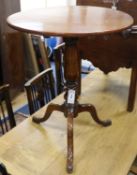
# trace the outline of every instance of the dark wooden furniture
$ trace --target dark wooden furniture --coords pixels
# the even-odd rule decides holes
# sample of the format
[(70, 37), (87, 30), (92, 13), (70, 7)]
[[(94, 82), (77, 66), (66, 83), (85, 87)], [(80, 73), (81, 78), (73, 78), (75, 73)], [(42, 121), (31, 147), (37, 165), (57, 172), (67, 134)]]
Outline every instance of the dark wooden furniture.
[(80, 67), (81, 69), (79, 53), (77, 47), (78, 40), (82, 37), (86, 37), (94, 35), (108, 34), (109, 33), (118, 32), (125, 29), (133, 24), (133, 20), (132, 17), (125, 13), (105, 8), (93, 7), (83, 7), (81, 6), (77, 7), (63, 7), (44, 9), (36, 10), (32, 10), (25, 12), (14, 14), (10, 16), (7, 20), (9, 25), (15, 29), (25, 32), (41, 34), (49, 36), (63, 36), (66, 44), (65, 50), (64, 61), (64, 67), (66, 83), (66, 88), (65, 101), (62, 105), (54, 104), (49, 104), (43, 118), (33, 117), (33, 122), (38, 123), (43, 122), (49, 118), (51, 113), (55, 110), (63, 112), (67, 119), (67, 148), (68, 146), (67, 155), (67, 170), (70, 174), (73, 170), (73, 119), (78, 116), (79, 112), (89, 112), (93, 118), (97, 123), (107, 127), (111, 122), (107, 120), (101, 120), (98, 116), (96, 110), (94, 106), (90, 104), (78, 104), (78, 97), (80, 93), (79, 89), (80, 75)]
[(130, 172), (134, 175), (136, 175), (137, 173), (137, 166), (136, 165), (132, 165)]
[(59, 94), (64, 91), (64, 85), (65, 81), (64, 76), (64, 57), (65, 47), (65, 43), (61, 43), (63, 44), (60, 44), (54, 48), (53, 52), (53, 56), (55, 63), (55, 70), (56, 80), (56, 84), (57, 94)]
[(6, 20), (7, 16), (8, 16), (13, 13), (20, 11), (20, 1), (18, 0), (1, 0), (0, 3), (0, 65), (0, 84), (10, 83), (10, 89), (18, 90), (23, 89), (24, 81), (24, 76), (25, 78), (24, 71), (24, 54), (23, 45), (22, 34), (19, 32), (12, 29), (7, 25)]
[(0, 134), (4, 134), (12, 128), (16, 126), (16, 124), (13, 111), (12, 108), (11, 102), (10, 99), (9, 90), (9, 86), (8, 84), (6, 85), (0, 86), (0, 127), (1, 129)]
[(45, 45), (44, 41), (44, 37), (40, 35), (33, 35), (28, 33), (24, 33), (25, 46), (26, 54), (25, 64), (26, 64), (25, 68), (25, 72), (27, 80), (31, 79), (33, 77), (39, 73), (40, 72), (46, 69), (51, 67), (50, 64), (50, 60), (48, 56), (48, 51), (46, 46)]
[(32, 114), (38, 110), (40, 108), (46, 104), (50, 101), (55, 97), (55, 93), (54, 80), (52, 74), (52, 70), (53, 69), (49, 68), (44, 71), (43, 71), (25, 83), (25, 87), (27, 95), (28, 102), (30, 114)]
[[(132, 27), (127, 30), (123, 30), (122, 32), (115, 34), (106, 34), (101, 36), (93, 36), (86, 38), (81, 38), (79, 41), (78, 46), (80, 50), (82, 59), (83, 57), (87, 58), (92, 61), (95, 66), (100, 68), (104, 73), (108, 73), (111, 71), (115, 71), (119, 68), (121, 67), (132, 68), (130, 84), (128, 101), (127, 108), (128, 111), (132, 111), (134, 107), (134, 103), (136, 94), (137, 74), (137, 35), (135, 32), (135, 27)], [(118, 2), (117, 0), (115, 6), (116, 9), (121, 10), (130, 14), (134, 19), (134, 25), (137, 25), (137, 15), (136, 11), (137, 7), (137, 1), (135, 0), (130, 1), (128, 0), (119, 0)], [(77, 5), (84, 5), (82, 6), (89, 5), (96, 6), (109, 7), (109, 8), (113, 6), (114, 9), (113, 1), (114, 2), (115, 1), (109, 0), (110, 1), (100, 0), (77, 0)], [(137, 26), (136, 29), (137, 31)]]
[(2, 163), (0, 163), (0, 174), (3, 175), (12, 175), (8, 173), (6, 168), (4, 164)]
[(19, 121), (20, 122), (25, 119), (24, 118), (28, 117), (28, 116), (22, 113), (18, 112), (14, 112), (12, 106), (10, 90), (10, 88), (9, 84), (5, 84), (0, 86), (0, 135), (4, 134), (17, 125)]

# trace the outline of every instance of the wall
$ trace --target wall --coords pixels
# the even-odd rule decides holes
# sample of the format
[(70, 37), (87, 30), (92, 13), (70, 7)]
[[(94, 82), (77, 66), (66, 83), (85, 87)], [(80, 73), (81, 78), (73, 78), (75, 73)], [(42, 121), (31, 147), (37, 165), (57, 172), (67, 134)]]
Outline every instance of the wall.
[(74, 5), (76, 4), (76, 0), (57, 0), (59, 1), (55, 0), (41, 0), (35, 1), (35, 2), (34, 4), (34, 0), (20, 0), (21, 4), (21, 9), (22, 11), (25, 10), (36, 8), (41, 8), (45, 7), (58, 6), (70, 5)]

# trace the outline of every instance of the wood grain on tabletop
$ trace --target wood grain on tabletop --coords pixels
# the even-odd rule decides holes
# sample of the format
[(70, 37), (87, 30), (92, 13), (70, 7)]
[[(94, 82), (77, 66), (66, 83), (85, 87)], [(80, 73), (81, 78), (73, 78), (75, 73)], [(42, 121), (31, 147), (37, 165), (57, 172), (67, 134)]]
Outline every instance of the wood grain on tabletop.
[[(136, 109), (131, 113), (126, 112), (126, 105), (129, 82), (129, 75), (125, 69), (126, 77), (124, 74), (120, 75), (121, 71), (112, 73), (107, 76), (102, 73), (98, 70), (95, 70), (83, 80), (82, 87), (82, 95), (79, 100), (82, 103), (91, 103), (95, 105), (97, 109), (100, 118), (104, 119), (108, 118), (112, 120), (112, 125), (105, 128), (95, 123), (88, 113), (85, 112), (80, 114), (74, 121), (74, 175), (90, 175), (92, 174), (97, 175), (126, 175), (128, 172), (137, 152), (137, 113)], [(67, 148), (66, 129), (66, 120), (62, 113), (58, 112), (54, 112), (49, 120), (39, 125), (32, 123), (31, 117), (27, 119), (6, 135), (0, 138), (0, 161), (4, 163), (11, 174), (16, 175), (43, 175), (47, 174), (54, 175), (66, 175), (66, 152)], [(53, 101), (56, 103), (62, 103), (63, 99), (62, 94)], [(41, 117), (46, 108), (46, 106), (34, 115)]]
[(10, 26), (17, 30), (25, 32), (42, 34), (44, 35), (51, 36), (55, 35), (54, 36), (76, 37), (88, 36), (91, 34), (101, 34), (117, 32), (122, 30), (132, 25), (133, 23), (133, 18), (129, 15), (123, 12), (110, 9), (106, 8), (87, 6), (86, 7), (82, 6), (72, 6), (70, 7), (58, 7), (38, 9), (21, 12), (16, 13), (8, 17), (7, 21)]

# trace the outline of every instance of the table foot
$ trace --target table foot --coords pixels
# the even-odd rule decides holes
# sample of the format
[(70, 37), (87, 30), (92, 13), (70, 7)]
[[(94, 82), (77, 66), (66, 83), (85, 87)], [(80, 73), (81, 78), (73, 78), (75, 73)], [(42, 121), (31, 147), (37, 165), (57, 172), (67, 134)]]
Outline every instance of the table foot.
[(73, 165), (69, 166), (71, 165), (67, 165), (67, 171), (69, 174), (73, 172)]
[(38, 118), (35, 116), (33, 116), (32, 121), (39, 124), (40, 123), (46, 121), (50, 116), (53, 111), (58, 111), (63, 112), (64, 110), (64, 105), (52, 104), (53, 103), (49, 104), (45, 113), (43, 117), (42, 118)]
[(98, 124), (102, 124), (101, 125), (106, 127), (112, 124), (113, 123), (109, 120), (103, 120), (99, 119), (99, 118), (97, 114), (97, 112), (94, 106), (90, 104), (79, 104), (78, 107), (78, 113), (81, 112), (89, 112), (91, 115), (94, 121), (98, 123)]

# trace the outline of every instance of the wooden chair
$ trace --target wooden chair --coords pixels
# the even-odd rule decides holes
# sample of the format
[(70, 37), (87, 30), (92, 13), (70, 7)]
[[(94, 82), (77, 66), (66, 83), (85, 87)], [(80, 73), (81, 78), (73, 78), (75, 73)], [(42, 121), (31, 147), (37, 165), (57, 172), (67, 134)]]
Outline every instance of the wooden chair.
[(30, 113), (31, 114), (33, 113), (43, 106), (55, 97), (55, 93), (54, 80), (52, 74), (52, 69), (50, 68), (47, 69), (41, 72), (37, 75), (35, 76), (27, 82), (25, 83), (25, 87), (27, 95), (28, 102)]
[(28, 79), (32, 78), (33, 77), (39, 73), (39, 72), (44, 70), (48, 68), (50, 68), (50, 64), (49, 57), (48, 48), (49, 47), (45, 46), (44, 37), (40, 35), (36, 35), (28, 33), (24, 33), (25, 49), (26, 57), (27, 59), (25, 60), (26, 68), (26, 75)]
[(10, 174), (9, 174), (7, 170), (5, 165), (2, 163), (0, 163), (0, 175), (12, 175)]
[(56, 88), (57, 94), (61, 94), (59, 93), (63, 92), (64, 88), (65, 81), (64, 74), (64, 61), (63, 59), (64, 55), (65, 43), (62, 43), (60, 44), (54, 48), (53, 53), (53, 58), (55, 62), (55, 68), (56, 84)]
[(0, 87), (0, 127), (1, 129), (0, 134), (4, 134), (12, 128), (16, 126), (16, 122), (15, 120), (13, 111), (10, 99), (9, 90), (9, 85), (7, 84)]
[(124, 0), (118, 0), (120, 1), (114, 0), (77, 0), (77, 5), (88, 5), (105, 7), (109, 7), (115, 9), (116, 9), (129, 13), (134, 19), (134, 26), (120, 33), (104, 35), (102, 36), (92, 36), (88, 39), (82, 38), (79, 41), (78, 46), (82, 58), (87, 58), (92, 61), (93, 64), (97, 67), (101, 69), (104, 73), (108, 73), (112, 71), (116, 71), (117, 69), (121, 67), (132, 68), (130, 84), (127, 109), (128, 111), (132, 111), (134, 107), (136, 93), (137, 75), (137, 34), (136, 36), (137, 30), (137, 15), (136, 11), (137, 7), (137, 1), (133, 0), (134, 1)]
[(24, 120), (24, 119), (28, 117), (29, 116), (25, 114), (20, 112), (14, 112), (13, 110), (11, 101), (10, 96), (10, 86), (9, 84), (5, 84), (1, 86), (0, 87), (0, 135), (3, 134), (4, 134), (11, 129), (17, 125)]
[(133, 165), (132, 164), (130, 171), (132, 174), (137, 175), (137, 166)]

